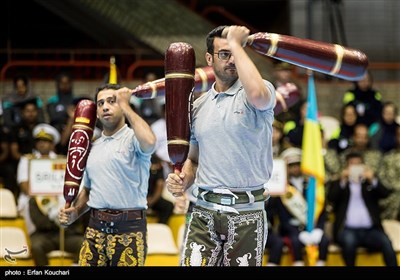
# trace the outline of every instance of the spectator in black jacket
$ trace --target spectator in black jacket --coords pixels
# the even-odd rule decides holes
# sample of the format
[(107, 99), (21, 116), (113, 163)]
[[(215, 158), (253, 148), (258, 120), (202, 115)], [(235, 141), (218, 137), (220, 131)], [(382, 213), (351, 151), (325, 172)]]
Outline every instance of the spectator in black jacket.
[(379, 199), (387, 197), (391, 192), (383, 186), (373, 172), (371, 168), (364, 164), (361, 154), (354, 152), (350, 152), (346, 157), (346, 168), (342, 171), (340, 180), (333, 181), (328, 195), (328, 199), (333, 205), (333, 211), (335, 215), (334, 228), (334, 239), (342, 248), (342, 256), (347, 266), (355, 266), (356, 253), (357, 247), (364, 247), (372, 251), (382, 251), (386, 266), (397, 266), (396, 254), (388, 237), (384, 232), (380, 218)]
[(368, 71), (361, 80), (354, 82), (354, 87), (346, 92), (343, 97), (343, 104), (353, 104), (357, 110), (358, 118), (359, 123), (363, 123), (369, 127), (371, 124), (380, 118), (382, 110), (382, 97), (380, 92), (373, 87), (373, 78), (371, 72)]

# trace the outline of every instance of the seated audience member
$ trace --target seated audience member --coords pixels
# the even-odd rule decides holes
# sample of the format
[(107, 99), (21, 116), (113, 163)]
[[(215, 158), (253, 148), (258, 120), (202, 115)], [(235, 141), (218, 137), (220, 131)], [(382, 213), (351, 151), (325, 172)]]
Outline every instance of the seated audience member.
[(346, 158), (349, 153), (355, 152), (361, 154), (363, 160), (372, 170), (375, 174), (379, 170), (381, 163), (382, 157), (382, 153), (378, 150), (370, 148), (370, 139), (368, 135), (368, 129), (365, 124), (359, 123), (354, 128), (354, 133), (352, 137), (352, 145), (345, 150), (339, 155), (340, 161), (342, 168), (346, 165)]
[(358, 121), (358, 117), (356, 109), (353, 104), (350, 103), (345, 105), (341, 108), (340, 122), (341, 120), (340, 126), (337, 130), (332, 133), (331, 138), (328, 142), (328, 147), (335, 150), (339, 154), (350, 146), (352, 145), (352, 140), (354, 132), (354, 128)]
[(381, 201), (380, 204), (383, 207), (381, 217), (383, 219), (392, 219), (400, 221), (400, 125), (396, 131), (396, 148), (392, 150), (385, 154), (382, 160), (378, 175), (381, 182), (388, 188), (392, 190), (392, 193), (386, 198)]
[(272, 127), (273, 127), (272, 134), (272, 141), (273, 157), (276, 158), (281, 154), (283, 150), (289, 146), (289, 144), (284, 141), (283, 125), (284, 124), (276, 120), (274, 120)]
[(69, 118), (68, 111), (69, 106), (73, 104), (74, 98), (72, 77), (67, 73), (60, 73), (56, 78), (56, 94), (50, 97), (47, 101), (47, 111), (51, 125), (55, 127), (61, 134)]
[(369, 131), (371, 146), (373, 148), (379, 150), (383, 153), (387, 153), (388, 152), (396, 147), (396, 130), (400, 125), (396, 120), (398, 116), (398, 108), (394, 103), (389, 101), (383, 104), (382, 115), (379, 121), (375, 122), (370, 126)]
[(373, 78), (371, 72), (368, 71), (361, 80), (354, 82), (354, 87), (346, 92), (343, 97), (343, 105), (348, 104), (353, 104), (356, 109), (358, 117), (358, 122), (364, 124), (368, 127), (374, 122), (380, 118), (382, 109), (382, 97), (380, 92), (374, 88)]
[(36, 103), (34, 99), (30, 99), (20, 103), (18, 105), (21, 109), (21, 121), (17, 126), (12, 127), (9, 139), (10, 143), (10, 153), (11, 157), (16, 165), (20, 159), (21, 155), (26, 154), (32, 153), (34, 146), (34, 141), (32, 133), (33, 128), (39, 123), (38, 113), (38, 109)]
[(355, 266), (357, 247), (363, 247), (375, 251), (382, 251), (386, 266), (397, 266), (396, 254), (393, 248), (390, 240), (383, 230), (380, 216), (379, 199), (387, 197), (391, 192), (383, 186), (370, 167), (364, 162), (360, 153), (353, 152), (346, 155), (346, 166), (342, 171), (340, 180), (333, 181), (328, 194), (328, 198), (332, 205), (333, 212), (335, 217), (333, 230), (335, 242), (341, 246), (342, 250), (342, 256), (347, 266)]
[(285, 135), (285, 141), (287, 141), (290, 145), (291, 146), (301, 148), (302, 146), (302, 142), (304, 127), (304, 122), (306, 117), (307, 109), (307, 103), (304, 99), (299, 102), (299, 110), (296, 115), (296, 118), (293, 120), (287, 121), (284, 126), (283, 130)]
[(277, 209), (279, 217), (281, 235), (289, 237), (291, 250), (294, 258), (294, 266), (304, 266), (303, 255), (303, 250), (306, 245), (318, 245), (319, 253), (316, 265), (321, 266), (325, 265), (327, 259), (329, 240), (326, 236), (323, 230), (325, 226), (326, 216), (325, 207), (320, 213), (315, 227), (310, 233), (305, 230), (307, 222), (306, 216), (307, 202), (305, 198), (305, 194), (307, 186), (308, 179), (301, 171), (300, 162), (301, 164), (301, 150), (297, 148), (287, 148), (280, 156), (286, 161), (287, 165), (288, 184), (289, 184), (287, 193), (279, 198), (277, 202)]
[(33, 101), (37, 108), (38, 112), (38, 122), (44, 122), (45, 118), (44, 119), (43, 103), (40, 97), (32, 93), (30, 86), (30, 82), (28, 77), (24, 75), (17, 75), (13, 81), (13, 91), (8, 94), (4, 97), (2, 102), (3, 116), (3, 124), (9, 128), (14, 127), (20, 124), (22, 120), (22, 114), (21, 116), (22, 107), (19, 105), (27, 101), (31, 102)]
[(266, 249), (268, 249), (268, 259), (267, 266), (276, 266), (280, 265), (283, 251), (284, 243), (283, 239), (274, 227), (275, 221), (277, 214), (276, 203), (278, 199), (277, 197), (270, 197), (266, 203), (266, 210), (268, 218), (268, 236), (266, 244)]

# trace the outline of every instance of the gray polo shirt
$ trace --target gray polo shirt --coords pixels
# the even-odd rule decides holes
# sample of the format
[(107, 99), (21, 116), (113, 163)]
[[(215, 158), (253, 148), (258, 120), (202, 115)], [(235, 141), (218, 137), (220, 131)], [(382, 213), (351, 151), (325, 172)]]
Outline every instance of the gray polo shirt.
[(104, 134), (94, 142), (87, 160), (87, 164), (83, 179), (84, 187), (90, 190), (88, 205), (93, 208), (100, 209), (104, 208), (115, 209), (147, 209), (147, 196), (151, 153), (143, 153), (140, 148), (139, 143), (132, 129), (126, 125), (112, 136), (105, 136)]
[(211, 89), (196, 100), (193, 105), (192, 115), (191, 144), (199, 147), (199, 162), (196, 177), (195, 186), (210, 189), (217, 187), (228, 187), (236, 191), (258, 189), (269, 180), (272, 170), (273, 161), (272, 148), (272, 125), (274, 118), (273, 108), (275, 104), (275, 90), (272, 84), (265, 80), (265, 84), (273, 94), (269, 106), (264, 110), (259, 110), (253, 107), (247, 100), (246, 94), (239, 80), (226, 92), (218, 94), (214, 89), (215, 83)]

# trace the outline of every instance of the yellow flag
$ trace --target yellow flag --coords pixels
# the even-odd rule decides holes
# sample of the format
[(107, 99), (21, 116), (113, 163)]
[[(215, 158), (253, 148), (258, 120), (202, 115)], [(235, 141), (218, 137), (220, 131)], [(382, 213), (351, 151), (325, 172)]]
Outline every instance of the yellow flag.
[(110, 67), (109, 80), (109, 84), (117, 84), (117, 73), (115, 61), (115, 57), (113, 55), (110, 59)]
[(307, 202), (308, 206), (307, 221), (307, 230), (311, 232), (317, 219), (323, 210), (325, 201), (324, 186), (325, 174), (324, 161), (322, 153), (322, 139), (320, 127), (318, 122), (317, 111), (318, 113), (314, 81), (312, 73), (309, 76), (308, 87), (307, 110), (306, 118), (304, 124), (303, 140), (302, 149), (303, 150), (301, 162), (301, 168), (303, 173), (310, 176), (307, 191)]
[[(317, 115), (318, 113), (316, 95), (313, 74), (309, 73), (308, 85), (307, 112), (304, 127), (302, 149), (303, 150), (301, 162), (301, 168), (303, 173), (309, 175), (308, 187), (306, 192), (307, 200), (307, 221), (306, 228), (308, 232), (311, 232), (317, 222), (318, 218), (324, 209), (325, 198), (324, 185), (325, 174), (324, 161), (322, 153), (322, 137)], [(314, 245), (307, 245), (305, 248), (309, 266), (314, 266), (318, 258), (318, 246)]]

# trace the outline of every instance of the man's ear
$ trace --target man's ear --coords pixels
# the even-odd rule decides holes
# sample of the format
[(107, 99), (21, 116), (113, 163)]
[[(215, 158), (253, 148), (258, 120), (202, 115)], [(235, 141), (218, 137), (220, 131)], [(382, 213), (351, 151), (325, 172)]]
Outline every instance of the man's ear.
[(207, 52), (205, 55), (205, 58), (208, 66), (212, 66), (213, 61), (213, 57), (212, 54), (211, 54)]

